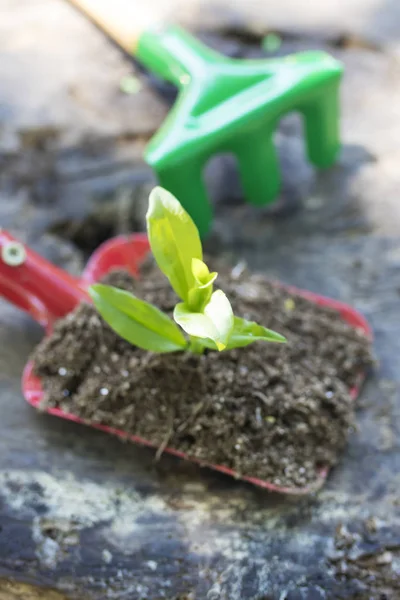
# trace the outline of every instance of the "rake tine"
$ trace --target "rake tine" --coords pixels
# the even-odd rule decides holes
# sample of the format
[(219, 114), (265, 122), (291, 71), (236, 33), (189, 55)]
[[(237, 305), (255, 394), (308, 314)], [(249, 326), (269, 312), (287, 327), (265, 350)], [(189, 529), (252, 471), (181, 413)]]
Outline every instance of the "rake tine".
[(308, 157), (312, 163), (321, 168), (330, 166), (336, 158), (340, 147), (339, 130), (339, 80), (328, 86), (313, 99), (309, 103), (302, 111), (305, 119), (305, 131), (307, 146)]
[(236, 152), (240, 177), (244, 194), (248, 201), (255, 205), (263, 205), (268, 203), (274, 199), (279, 192), (281, 180), (277, 152), (274, 144), (272, 132), (264, 129), (259, 133), (250, 135), (249, 133), (241, 141)]
[(195, 161), (192, 157), (184, 162), (180, 162), (176, 167), (170, 166), (164, 169), (154, 166), (156, 171), (160, 185), (167, 189), (178, 198), (184, 208), (195, 222), (201, 236), (205, 236), (209, 230), (211, 226), (213, 214), (203, 177), (203, 161)]

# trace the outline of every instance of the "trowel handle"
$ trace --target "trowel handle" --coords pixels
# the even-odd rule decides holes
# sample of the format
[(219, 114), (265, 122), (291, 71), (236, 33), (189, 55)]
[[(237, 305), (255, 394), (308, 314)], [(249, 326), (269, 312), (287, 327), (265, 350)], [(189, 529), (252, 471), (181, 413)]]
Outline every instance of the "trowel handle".
[(179, 87), (183, 87), (189, 83), (193, 73), (201, 74), (207, 62), (212, 62), (218, 55), (180, 27), (165, 24), (167, 19), (162, 19), (162, 24), (158, 25), (161, 15), (157, 20), (143, 12), (147, 10), (146, 2), (136, 2), (132, 0), (67, 0), (83, 13), (115, 42), (127, 52), (134, 55), (145, 67), (158, 76), (171, 82)]
[(80, 286), (77, 280), (38, 255), (16, 239), (6, 231), (0, 228), (0, 294), (13, 304), (28, 313), (45, 327), (55, 319), (65, 315), (75, 308), (78, 303), (88, 299), (88, 295)]

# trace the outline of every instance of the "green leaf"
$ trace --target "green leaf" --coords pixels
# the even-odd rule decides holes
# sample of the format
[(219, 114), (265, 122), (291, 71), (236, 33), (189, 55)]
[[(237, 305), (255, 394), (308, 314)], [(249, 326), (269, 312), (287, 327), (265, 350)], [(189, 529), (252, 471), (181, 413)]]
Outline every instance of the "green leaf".
[(148, 351), (163, 353), (184, 350), (187, 346), (187, 342), (181, 331), (169, 317), (150, 304), (137, 298), (132, 294), (124, 290), (101, 284), (94, 284), (89, 289), (89, 293), (99, 313), (115, 332), (132, 344)]
[(175, 306), (174, 313), (174, 319), (190, 336), (202, 338), (204, 337), (213, 340), (218, 338), (218, 332), (211, 320), (202, 313), (195, 312), (191, 312), (189, 308), (183, 303), (180, 303)]
[(235, 316), (234, 321), (234, 326), (229, 339), (226, 349), (230, 349), (247, 346), (256, 341), (262, 341), (280, 343), (285, 343), (286, 339), (281, 335), (258, 324)]
[(211, 299), (213, 288), (213, 284), (218, 275), (216, 272), (210, 273), (206, 264), (199, 259), (193, 258), (192, 261), (192, 271), (195, 280), (194, 287), (189, 290), (187, 304), (192, 312), (203, 312), (205, 307)]
[(227, 343), (234, 323), (234, 319), (231, 306), (226, 296), (222, 291), (218, 290), (212, 294), (210, 301), (206, 306), (203, 313), (191, 311), (186, 304), (181, 303), (176, 306), (174, 312), (174, 319), (190, 336), (201, 338), (206, 338), (212, 341), (216, 346), (219, 351), (225, 349)]
[(227, 297), (223, 291), (218, 290), (212, 294), (210, 301), (206, 306), (203, 313), (213, 322), (219, 334), (219, 338), (214, 340), (217, 345), (218, 349), (223, 349), (218, 347), (220, 345), (225, 347), (230, 337), (234, 324), (234, 317), (231, 305)]
[(207, 265), (201, 260), (197, 258), (192, 258), (191, 267), (195, 280), (199, 288), (209, 287), (216, 279), (218, 274), (215, 272), (210, 273)]
[(192, 270), (192, 258), (202, 259), (202, 246), (197, 228), (193, 221), (175, 197), (162, 187), (157, 187), (152, 190), (149, 200), (149, 207), (146, 217), (149, 240), (154, 257), (160, 269), (168, 278), (175, 292), (184, 302), (188, 301), (189, 290), (195, 285), (195, 279)]

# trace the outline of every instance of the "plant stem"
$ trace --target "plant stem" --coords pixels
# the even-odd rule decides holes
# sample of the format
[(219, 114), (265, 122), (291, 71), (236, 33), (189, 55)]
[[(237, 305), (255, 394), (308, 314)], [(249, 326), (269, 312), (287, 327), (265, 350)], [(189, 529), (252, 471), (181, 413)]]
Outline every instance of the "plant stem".
[(198, 338), (190, 336), (189, 348), (187, 349), (191, 352), (197, 354), (203, 354), (205, 348), (204, 347), (198, 339)]

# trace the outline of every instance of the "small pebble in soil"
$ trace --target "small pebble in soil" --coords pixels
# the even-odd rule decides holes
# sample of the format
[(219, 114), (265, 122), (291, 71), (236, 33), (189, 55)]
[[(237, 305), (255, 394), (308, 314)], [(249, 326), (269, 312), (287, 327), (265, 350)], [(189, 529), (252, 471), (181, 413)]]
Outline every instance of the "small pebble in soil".
[[(256, 321), (284, 335), (289, 342), (283, 345), (260, 343), (226, 352), (207, 352), (202, 356), (186, 353), (152, 354), (133, 347), (119, 337), (101, 320), (92, 306), (84, 304), (55, 324), (53, 334), (40, 343), (33, 356), (35, 374), (41, 377), (45, 394), (41, 408), (57, 407), (79, 416), (87, 422), (101, 423), (147, 439), (162, 450), (167, 445), (207, 463), (225, 465), (237, 473), (273, 482), (277, 485), (301, 487), (315, 483), (321, 466), (335, 465), (344, 448), (354, 420), (354, 404), (350, 394), (361, 373), (372, 364), (371, 345), (364, 335), (350, 326), (332, 309), (318, 306), (271, 283), (262, 276), (249, 274), (244, 267), (232, 272), (217, 265), (219, 286), (226, 292), (237, 315)], [(177, 299), (164, 276), (150, 263), (145, 267), (142, 279), (136, 282), (127, 272), (116, 271), (107, 277), (106, 282), (128, 290), (171, 315)]]

